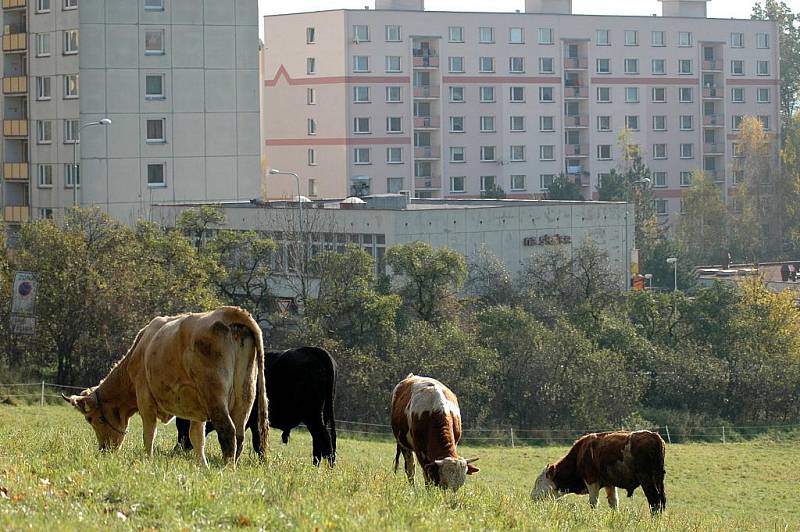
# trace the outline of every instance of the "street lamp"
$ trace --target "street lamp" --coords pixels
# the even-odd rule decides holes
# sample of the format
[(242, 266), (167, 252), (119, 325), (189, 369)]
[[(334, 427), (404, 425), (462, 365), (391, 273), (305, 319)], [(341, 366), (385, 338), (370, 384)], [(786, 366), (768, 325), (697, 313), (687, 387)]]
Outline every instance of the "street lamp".
[(84, 124), (79, 127), (73, 146), (72, 186), (73, 190), (73, 207), (78, 208), (78, 174), (77, 151), (77, 145), (80, 141), (80, 132), (87, 127), (96, 126), (109, 126), (113, 121), (109, 118), (105, 117), (97, 121), (89, 122)]
[(674, 271), (674, 291), (677, 291), (677, 260), (679, 260), (675, 257), (671, 257), (666, 259), (666, 263), (673, 265)]
[(299, 206), (299, 231), (302, 236), (303, 223), (302, 225), (303, 203), (303, 197), (301, 196), (301, 192), (300, 179), (297, 173), (285, 171), (281, 171), (273, 168), (267, 172), (271, 175), (290, 175), (294, 177), (296, 181), (297, 187), (297, 199)]
[(651, 291), (652, 289), (652, 283), (653, 275), (649, 273), (648, 273), (644, 275), (645, 278), (648, 282), (648, 287)]

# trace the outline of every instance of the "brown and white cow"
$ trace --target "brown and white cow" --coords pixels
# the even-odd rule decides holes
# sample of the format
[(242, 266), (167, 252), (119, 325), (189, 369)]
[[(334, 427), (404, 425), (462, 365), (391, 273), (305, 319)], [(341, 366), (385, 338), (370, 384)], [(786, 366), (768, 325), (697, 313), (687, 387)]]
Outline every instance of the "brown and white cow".
[(480, 470), (471, 464), (478, 459), (466, 459), (459, 457), (456, 448), (461, 436), (461, 419), (458, 401), (454, 393), (442, 383), (434, 379), (411, 374), (394, 388), (392, 398), (391, 417), (392, 429), (397, 442), (397, 449), (394, 465), (395, 473), (398, 467), (400, 454), (404, 456), (405, 470), (409, 481), (413, 483), (415, 472), (414, 453), (420, 463), (426, 483), (454, 490), (458, 489), (464, 484), (467, 474), (476, 473)]
[(593, 433), (583, 436), (575, 442), (569, 452), (556, 463), (548, 465), (537, 478), (531, 494), (534, 499), (542, 499), (548, 496), (560, 497), (566, 494), (589, 494), (590, 504), (594, 509), (597, 505), (600, 489), (605, 488), (610, 508), (616, 509), (618, 505), (617, 487), (625, 489), (630, 498), (636, 488), (641, 486), (646, 496), (652, 512), (665, 510), (666, 502), (664, 487), (664, 467), (665, 443), (657, 433), (644, 430), (633, 432), (615, 432)]
[(258, 402), (258, 428), (263, 446), (267, 443), (268, 428), (262, 332), (248, 312), (237, 307), (222, 307), (208, 312), (155, 318), (139, 332), (127, 354), (116, 364), (98, 386), (85, 390), (79, 395), (64, 398), (81, 413), (94, 429), (100, 449), (116, 449), (123, 443), (131, 416), (138, 412), (142, 419), (145, 451), (152, 457), (157, 420), (167, 423), (175, 415), (191, 420), (189, 435), (200, 461), (206, 465), (204, 423), (211, 419), (216, 427), (225, 460), (235, 462), (241, 453), (246, 423), (254, 402)]

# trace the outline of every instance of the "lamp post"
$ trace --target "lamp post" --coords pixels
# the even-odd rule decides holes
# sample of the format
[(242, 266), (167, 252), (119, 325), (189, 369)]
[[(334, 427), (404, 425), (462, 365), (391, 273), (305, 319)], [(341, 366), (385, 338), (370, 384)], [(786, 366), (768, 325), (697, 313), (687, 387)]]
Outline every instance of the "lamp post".
[(78, 174), (77, 151), (77, 145), (80, 141), (80, 132), (87, 127), (96, 126), (109, 126), (113, 121), (109, 118), (105, 117), (98, 121), (90, 122), (84, 124), (79, 127), (73, 146), (72, 184), (73, 192), (73, 207), (78, 208)]
[(648, 282), (648, 287), (651, 291), (652, 289), (652, 283), (653, 275), (649, 273), (644, 275), (645, 278)]
[[(625, 253), (627, 274), (628, 280), (628, 289), (630, 287), (632, 271), (631, 270), (632, 266), (631, 261), (631, 251), (629, 243), (629, 231), (628, 227), (629, 223), (628, 219), (629, 217), (629, 211), (626, 207), (625, 218)], [(633, 189), (636, 185), (643, 184), (648, 187), (651, 182), (650, 178), (643, 178), (631, 182), (631, 186)], [(634, 215), (634, 232), (635, 234), (636, 225), (635, 212)], [(629, 196), (627, 203), (630, 204), (630, 198)]]
[(297, 187), (297, 199), (299, 206), (299, 229), (300, 235), (302, 235), (303, 223), (302, 225), (303, 203), (301, 193), (300, 179), (297, 173), (285, 171), (281, 171), (276, 169), (269, 169), (269, 175), (290, 175), (294, 177), (296, 181)]
[(666, 263), (673, 265), (674, 271), (674, 291), (677, 291), (677, 258), (675, 257), (671, 257), (666, 259)]

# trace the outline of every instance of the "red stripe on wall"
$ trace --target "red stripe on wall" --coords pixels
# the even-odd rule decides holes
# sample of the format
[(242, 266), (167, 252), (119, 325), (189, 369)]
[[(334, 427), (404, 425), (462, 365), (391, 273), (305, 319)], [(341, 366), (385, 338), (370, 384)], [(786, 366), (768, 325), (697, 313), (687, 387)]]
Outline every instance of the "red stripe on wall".
[(273, 87), (277, 85), (279, 80), (283, 78), (289, 86), (317, 85), (340, 84), (365, 83), (397, 83), (406, 84), (410, 83), (410, 77), (406, 76), (371, 76), (367, 75), (314, 77), (292, 78), (288, 73), (284, 65), (281, 65), (272, 80), (265, 80), (263, 84), (267, 87)]
[(685, 189), (657, 189), (652, 191), (655, 198), (682, 198)]
[(749, 85), (747, 86), (756, 85), (780, 85), (780, 79), (769, 79), (771, 78), (762, 79), (727, 78), (726, 83), (730, 85)]
[(279, 139), (265, 139), (265, 146), (339, 146), (362, 145), (411, 145), (411, 137), (359, 137), (337, 138), (327, 138), (307, 137), (309, 138)]
[(688, 78), (646, 77), (631, 76), (631, 77), (600, 77), (591, 77), (591, 83), (599, 85), (696, 85), (700, 82), (699, 78)]
[(465, 83), (469, 84), (478, 83), (508, 83), (531, 84), (561, 84), (561, 78), (552, 76), (542, 77), (520, 76), (459, 76), (442, 76), (442, 83)]

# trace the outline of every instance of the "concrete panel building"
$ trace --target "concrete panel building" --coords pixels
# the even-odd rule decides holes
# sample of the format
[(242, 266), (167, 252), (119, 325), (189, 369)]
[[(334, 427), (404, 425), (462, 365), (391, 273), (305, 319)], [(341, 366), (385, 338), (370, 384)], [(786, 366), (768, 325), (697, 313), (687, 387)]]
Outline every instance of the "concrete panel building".
[[(59, 215), (76, 200), (81, 205), (96, 205), (126, 223), (150, 216), (149, 209), (154, 202), (250, 199), (260, 194), (259, 98), (257, 0), (80, 0), (38, 0), (4, 0), (3, 5), (4, 48), (3, 95), (4, 121), (2, 195), (5, 220), (11, 223)], [(86, 125), (104, 118), (112, 120), (108, 127)], [(77, 153), (77, 165), (73, 165), (73, 147)]]
[[(302, 193), (314, 198), (407, 191), (417, 198), (474, 198), (498, 185), (511, 198), (540, 198), (554, 177), (562, 173), (582, 186), (586, 199), (596, 198), (598, 183), (613, 169), (621, 167), (620, 134), (626, 129), (652, 171), (657, 213), (664, 219), (678, 220), (682, 194), (695, 170), (702, 169), (713, 176), (726, 196), (736, 184), (737, 133), (742, 116), (759, 116), (770, 135), (778, 136), (780, 71), (777, 28), (772, 22), (706, 18), (706, 0), (664, 0), (662, 17), (573, 15), (570, 0), (527, 0), (518, 13), (424, 12), (424, 0), (376, 0), (376, 10), (337, 10), (264, 17), (263, 129), (267, 165), (303, 175)], [(275, 176), (267, 184), (268, 197), (279, 198), (296, 194), (293, 180)]]

